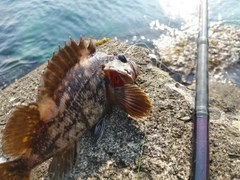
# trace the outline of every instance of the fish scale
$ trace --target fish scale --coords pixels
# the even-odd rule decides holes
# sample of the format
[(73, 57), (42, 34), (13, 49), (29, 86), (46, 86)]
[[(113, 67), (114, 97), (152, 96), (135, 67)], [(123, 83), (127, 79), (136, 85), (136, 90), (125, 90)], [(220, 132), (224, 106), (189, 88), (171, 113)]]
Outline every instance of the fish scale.
[(147, 117), (152, 107), (149, 99), (145, 93), (141, 88), (134, 84), (134, 80), (140, 73), (136, 65), (133, 61), (128, 60), (123, 56), (119, 56), (109, 55), (96, 51), (91, 40), (87, 48), (83, 37), (78, 44), (71, 38), (71, 45), (65, 41), (65, 48), (59, 46), (59, 51), (53, 53), (53, 57), (48, 62), (48, 64), (42, 76), (36, 101), (26, 105), (20, 105), (14, 110), (7, 123), (3, 134), (2, 147), (4, 153), (11, 157), (20, 157), (14, 160), (0, 164), (0, 180), (28, 180), (32, 169), (52, 157), (52, 161), (49, 167), (49, 175), (50, 179), (64, 179), (65, 174), (74, 166), (77, 153), (76, 148), (77, 142), (82, 135), (96, 124), (99, 120), (103, 121), (105, 115), (113, 104), (121, 108), (131, 116), (137, 119)]
[[(84, 107), (84, 104), (87, 99), (81, 99), (88, 95), (87, 91), (92, 91), (89, 93), (94, 93), (96, 87), (102, 88), (102, 84), (105, 84), (104, 79), (104, 78), (100, 73), (100, 71), (96, 71), (96, 69), (100, 69), (103, 64), (104, 63), (100, 61), (95, 57), (98, 55), (94, 55), (94, 56), (88, 59), (88, 64), (92, 65), (88, 68), (83, 68), (85, 67), (80, 65), (76, 65), (77, 67), (70, 70), (70, 71), (62, 81), (59, 86), (62, 87), (60, 91), (57, 89), (54, 93), (55, 96), (56, 94), (56, 103), (59, 107), (61, 100), (62, 102), (62, 96), (64, 93), (68, 94), (71, 101), (80, 103), (81, 107)], [(78, 100), (74, 99), (78, 97)], [(64, 84), (67, 82), (67, 85)]]
[[(61, 85), (59, 86), (63, 86), (62, 91), (63, 96), (58, 97), (57, 93), (54, 94), (57, 96), (56, 103), (60, 106), (61, 103), (65, 103), (66, 107), (63, 112), (46, 124), (42, 133), (43, 134), (40, 139), (44, 136), (46, 142), (44, 147), (50, 147), (41, 152), (42, 156), (47, 159), (57, 152), (61, 146), (61, 149), (63, 149), (70, 143), (77, 139), (90, 128), (98, 121), (99, 117), (102, 117), (104, 112), (107, 111), (107, 104), (106, 91), (105, 87), (104, 78), (100, 71), (95, 71), (103, 64), (94, 56), (87, 60), (91, 65), (89, 69), (87, 69), (92, 76), (90, 77), (84, 76), (86, 69), (82, 68), (78, 68), (71, 71), (66, 75), (65, 80), (69, 82), (68, 86)], [(38, 151), (39, 147), (37, 147), (33, 149), (33, 152), (36, 148), (36, 154), (40, 154)], [(73, 73), (82, 75), (81, 77), (75, 76), (74, 77)], [(88, 80), (82, 83), (83, 78)], [(88, 85), (90, 89), (84, 88)], [(57, 133), (52, 133), (52, 131), (57, 131)], [(69, 136), (69, 134), (74, 134), (74, 136)], [(83, 127), (81, 128), (75, 128), (77, 127)], [(79, 73), (78, 69), (81, 71)]]

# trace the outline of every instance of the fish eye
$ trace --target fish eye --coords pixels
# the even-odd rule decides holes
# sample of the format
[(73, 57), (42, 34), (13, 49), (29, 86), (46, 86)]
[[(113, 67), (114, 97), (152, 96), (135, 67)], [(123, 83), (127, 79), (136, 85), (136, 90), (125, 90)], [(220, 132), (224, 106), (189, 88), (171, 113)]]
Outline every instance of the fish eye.
[(126, 57), (125, 56), (120, 54), (120, 55), (117, 56), (120, 61), (126, 63), (127, 61)]

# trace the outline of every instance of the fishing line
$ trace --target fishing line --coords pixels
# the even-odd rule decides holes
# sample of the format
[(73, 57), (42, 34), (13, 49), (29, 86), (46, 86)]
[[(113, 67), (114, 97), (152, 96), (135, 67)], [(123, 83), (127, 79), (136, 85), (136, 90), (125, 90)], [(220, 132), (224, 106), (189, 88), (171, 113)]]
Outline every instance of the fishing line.
[[(130, 50), (133, 46), (138, 45), (145, 45), (148, 50), (149, 50), (154, 56), (155, 52), (153, 49), (149, 48), (149, 46), (145, 43), (135, 43), (131, 45), (124, 51), (124, 54), (126, 54), (126, 52)], [(176, 72), (174, 72), (170, 69), (163, 63), (162, 62), (161, 58), (160, 57), (160, 62), (159, 60), (161, 67), (162, 65), (170, 71), (170, 72), (174, 73)]]

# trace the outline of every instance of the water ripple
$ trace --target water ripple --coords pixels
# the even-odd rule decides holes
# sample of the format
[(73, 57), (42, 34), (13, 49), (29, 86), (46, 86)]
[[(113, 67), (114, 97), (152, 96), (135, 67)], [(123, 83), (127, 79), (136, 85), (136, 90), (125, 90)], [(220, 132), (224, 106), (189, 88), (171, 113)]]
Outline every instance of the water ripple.
[[(51, 57), (52, 52), (58, 50), (57, 44), (64, 45), (64, 40), (69, 40), (69, 35), (78, 41), (80, 35), (99, 39), (104, 37), (115, 38), (122, 41), (130, 43), (144, 43), (153, 48), (153, 40), (158, 39), (165, 31), (158, 29), (151, 28), (149, 24), (153, 21), (158, 21), (159, 24), (164, 24), (170, 28), (180, 29), (186, 21), (191, 20), (192, 14), (195, 18), (198, 14), (196, 7), (189, 6), (190, 11), (185, 13), (191, 14), (186, 19), (176, 16), (166, 11), (164, 4), (171, 4), (167, 7), (171, 9), (174, 4), (178, 12), (185, 12), (184, 4), (179, 3), (179, 0), (167, 0), (153, 0), (149, 1), (141, 0), (134, 0), (130, 1), (124, 0), (118, 1), (114, 0), (110, 1), (98, 0), (71, 0), (67, 1), (47, 0), (40, 1), (36, 0), (24, 1), (19, 1), (5, 0), (0, 2), (0, 81), (8, 84), (16, 78), (21, 77), (29, 71), (21, 71), (21, 69), (32, 69), (41, 64)], [(240, 19), (240, 11), (238, 11), (239, 4), (238, 0), (216, 2), (215, 0), (209, 0), (210, 13), (209, 17), (211, 22), (218, 21), (218, 15), (220, 14), (224, 23), (227, 19), (229, 24), (236, 24), (240, 27), (239, 17)], [(178, 3), (180, 7), (176, 7), (175, 1)]]

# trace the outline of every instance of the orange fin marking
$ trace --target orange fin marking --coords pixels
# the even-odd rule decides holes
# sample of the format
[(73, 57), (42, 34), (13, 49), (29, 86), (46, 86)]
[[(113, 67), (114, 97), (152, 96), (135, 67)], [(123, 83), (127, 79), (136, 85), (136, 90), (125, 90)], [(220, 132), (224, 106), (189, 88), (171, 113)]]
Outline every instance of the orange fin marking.
[(51, 180), (53, 180), (64, 179), (64, 175), (68, 173), (74, 166), (76, 161), (77, 153), (77, 146), (76, 148), (77, 143), (75, 142), (74, 142), (64, 150), (58, 154), (54, 156), (53, 157), (51, 164), (50, 164), (48, 172)]
[(126, 84), (123, 86), (112, 88), (110, 86), (110, 96), (112, 103), (116, 104), (118, 106), (134, 118), (140, 119), (148, 116), (152, 107), (151, 103), (148, 97), (144, 91), (139, 87), (136, 85), (128, 84)]
[(65, 42), (65, 46), (64, 48), (60, 46), (59, 45), (59, 49), (58, 53), (54, 52), (52, 57), (48, 62), (48, 64), (43, 75), (42, 74), (41, 84), (38, 90), (37, 103), (44, 103), (46, 100), (46, 98), (53, 98), (54, 92), (58, 87), (62, 80), (66, 75), (69, 70), (73, 67), (81, 60), (82, 60), (90, 55), (90, 54), (95, 52), (95, 48), (91, 40), (88, 47), (86, 45), (85, 41), (81, 36), (79, 46), (73, 39), (69, 39), (71, 40), (71, 45), (67, 42)]
[(31, 145), (32, 141), (35, 137), (40, 125), (40, 115), (38, 110), (38, 106), (34, 103), (32, 103), (27, 106), (22, 105), (18, 106), (12, 114), (6, 125), (5, 129), (3, 134), (2, 145), (3, 152), (9, 156), (14, 156), (12, 157), (18, 156), (26, 152), (26, 151)]

